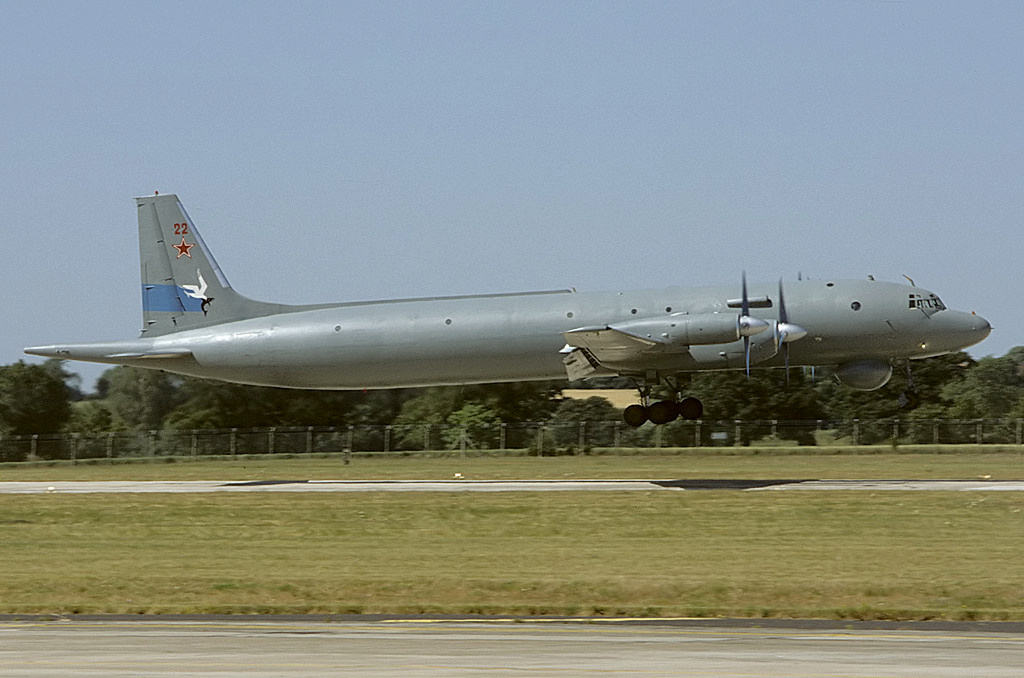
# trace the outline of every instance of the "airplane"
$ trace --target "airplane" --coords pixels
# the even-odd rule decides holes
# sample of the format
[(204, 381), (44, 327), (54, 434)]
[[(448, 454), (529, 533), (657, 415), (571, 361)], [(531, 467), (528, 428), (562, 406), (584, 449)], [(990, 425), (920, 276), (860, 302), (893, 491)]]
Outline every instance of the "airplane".
[[(583, 293), (573, 289), (302, 305), (277, 304), (249, 299), (233, 289), (175, 194), (137, 197), (144, 327), (138, 339), (29, 347), (24, 351), (31, 355), (138, 367), (250, 385), (323, 390), (373, 389), (622, 376), (631, 379), (639, 391), (639, 403), (626, 408), (622, 416), (630, 426), (701, 418), (704, 406), (696, 397), (684, 397), (680, 385), (694, 371), (763, 368), (831, 366), (838, 381), (856, 390), (876, 390), (889, 382), (895, 364), (955, 352), (984, 340), (992, 330), (987, 320), (975, 314), (948, 309), (936, 294), (912, 284), (862, 280), (807, 280), (749, 287), (743, 273), (740, 286), (690, 287)], [(653, 387), (668, 385), (676, 396), (651, 403)]]

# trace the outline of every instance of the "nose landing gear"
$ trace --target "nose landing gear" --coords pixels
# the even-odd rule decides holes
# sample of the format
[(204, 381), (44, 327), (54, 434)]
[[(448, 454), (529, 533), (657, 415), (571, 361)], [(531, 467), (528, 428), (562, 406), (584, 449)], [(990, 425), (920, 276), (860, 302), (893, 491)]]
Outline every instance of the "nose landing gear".
[(919, 406), (921, 401), (919, 393), (911, 371), (910, 361), (908, 360), (906, 365), (907, 385), (906, 389), (899, 394), (897, 402), (900, 409), (904, 411), (910, 411), (915, 409)]

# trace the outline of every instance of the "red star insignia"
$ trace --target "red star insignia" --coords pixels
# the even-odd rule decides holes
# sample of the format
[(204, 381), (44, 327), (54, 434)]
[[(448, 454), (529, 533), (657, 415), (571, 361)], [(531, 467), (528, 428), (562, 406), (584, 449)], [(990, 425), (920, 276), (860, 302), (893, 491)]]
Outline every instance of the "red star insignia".
[(178, 250), (177, 258), (181, 258), (181, 256), (186, 256), (191, 258), (190, 249), (196, 245), (194, 244), (187, 244), (184, 237), (182, 237), (181, 243), (172, 245), (172, 247)]

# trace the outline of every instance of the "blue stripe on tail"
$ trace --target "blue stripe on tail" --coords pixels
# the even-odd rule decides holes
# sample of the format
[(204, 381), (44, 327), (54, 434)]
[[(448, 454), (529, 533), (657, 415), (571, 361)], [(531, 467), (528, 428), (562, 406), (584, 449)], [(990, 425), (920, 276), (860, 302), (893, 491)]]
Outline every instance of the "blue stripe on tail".
[(202, 312), (202, 300), (187, 296), (181, 288), (175, 285), (161, 285), (143, 284), (142, 293), (143, 308), (145, 312)]

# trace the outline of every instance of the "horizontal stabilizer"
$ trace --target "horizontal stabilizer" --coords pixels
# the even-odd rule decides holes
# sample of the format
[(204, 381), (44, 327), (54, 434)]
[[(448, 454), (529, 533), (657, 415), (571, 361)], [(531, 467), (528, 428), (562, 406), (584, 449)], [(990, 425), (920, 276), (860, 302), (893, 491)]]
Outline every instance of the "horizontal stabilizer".
[(25, 348), (24, 353), (63, 360), (81, 360), (93, 362), (116, 364), (129, 364), (136, 361), (179, 359), (191, 356), (191, 351), (184, 348), (154, 348), (149, 341), (143, 344), (136, 342), (102, 342), (96, 343), (42, 346)]
[(143, 352), (133, 352), (109, 355), (108, 357), (114, 359), (163, 359), (187, 357), (191, 355), (191, 351), (184, 349), (167, 349), (163, 350), (155, 350)]

